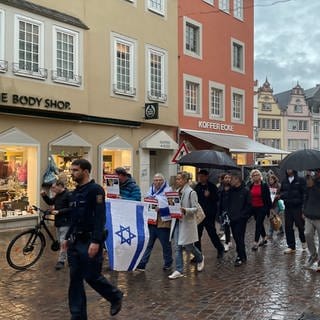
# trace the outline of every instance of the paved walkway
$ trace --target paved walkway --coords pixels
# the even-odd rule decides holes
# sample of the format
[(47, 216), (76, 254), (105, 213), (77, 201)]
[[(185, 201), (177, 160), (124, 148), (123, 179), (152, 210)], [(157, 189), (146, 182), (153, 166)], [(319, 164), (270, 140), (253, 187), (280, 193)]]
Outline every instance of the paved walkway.
[[(252, 220), (248, 228), (248, 263), (236, 269), (233, 265), (235, 252), (232, 248), (220, 263), (216, 258), (216, 251), (205, 236), (203, 243), (206, 264), (203, 272), (197, 273), (194, 265), (186, 264), (186, 277), (174, 280), (167, 279), (168, 273), (162, 271), (161, 251), (159, 245), (155, 248), (146, 272), (106, 272), (108, 278), (125, 292), (122, 312), (113, 319), (124, 320), (130, 319), (137, 320), (186, 320), (199, 319), (222, 320), (294, 320), (320, 319), (320, 273), (306, 270), (302, 267), (308, 256), (307, 252), (302, 250), (299, 241), (296, 253), (291, 255), (284, 255), (282, 251), (286, 248), (285, 239), (276, 238), (265, 247), (255, 252), (250, 251), (253, 229)], [(0, 320), (61, 320), (70, 319), (67, 303), (68, 268), (58, 271), (54, 270), (56, 254), (47, 247), (44, 255), (38, 263), (28, 271), (18, 272), (10, 268), (5, 261), (5, 252), (8, 242), (16, 232), (0, 233)], [(109, 319), (109, 305), (92, 290), (87, 288), (89, 320)], [(186, 262), (190, 258), (185, 256)]]

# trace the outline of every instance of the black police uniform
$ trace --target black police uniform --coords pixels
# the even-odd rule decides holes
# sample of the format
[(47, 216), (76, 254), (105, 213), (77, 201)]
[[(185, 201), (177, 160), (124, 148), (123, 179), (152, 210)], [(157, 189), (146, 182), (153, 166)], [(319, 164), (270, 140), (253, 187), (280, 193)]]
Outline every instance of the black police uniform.
[[(72, 220), (70, 229), (66, 236), (66, 240), (69, 240), (68, 251), (68, 260), (70, 271), (69, 300), (69, 306), (72, 317), (71, 320), (87, 320), (86, 301), (86, 297), (83, 280), (84, 280), (96, 291), (113, 305), (119, 303), (123, 295), (121, 291), (110, 283), (101, 273), (103, 258), (102, 252), (103, 248), (103, 243), (106, 237), (105, 224), (106, 220), (105, 193), (102, 187), (91, 180), (89, 183), (79, 186), (72, 192), (70, 205), (72, 208), (71, 218)], [(93, 258), (89, 258), (88, 253), (88, 248), (91, 243), (95, 243), (99, 244), (99, 251)]]

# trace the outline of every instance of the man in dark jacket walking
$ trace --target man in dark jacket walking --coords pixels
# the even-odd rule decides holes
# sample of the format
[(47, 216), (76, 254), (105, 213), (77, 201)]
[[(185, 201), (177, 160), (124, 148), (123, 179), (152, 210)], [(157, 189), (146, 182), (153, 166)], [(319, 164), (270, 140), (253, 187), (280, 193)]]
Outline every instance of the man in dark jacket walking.
[(251, 210), (251, 199), (249, 190), (245, 186), (239, 173), (231, 173), (231, 187), (229, 193), (229, 199), (227, 212), (230, 219), (230, 224), (232, 232), (236, 245), (237, 257), (234, 263), (235, 266), (240, 266), (247, 261), (245, 242), (245, 236), (247, 221), (250, 216)]
[(286, 172), (286, 177), (281, 183), (280, 194), (280, 198), (284, 200), (285, 208), (285, 231), (288, 248), (283, 252), (286, 254), (294, 253), (296, 248), (295, 237), (293, 226), (295, 222), (295, 224), (298, 229), (299, 233), (299, 237), (302, 244), (302, 248), (305, 249), (307, 248), (304, 232), (304, 220), (302, 216), (302, 207), (304, 199), (305, 194), (306, 184), (305, 179), (297, 176), (297, 171), (289, 169)]
[(198, 196), (198, 201), (201, 206), (202, 207), (206, 217), (198, 226), (198, 231), (199, 241), (195, 243), (196, 247), (201, 251), (201, 238), (205, 227), (212, 243), (218, 251), (217, 258), (222, 258), (224, 254), (224, 247), (221, 242), (217, 234), (215, 226), (215, 219), (217, 211), (218, 194), (218, 190), (216, 186), (212, 183), (208, 181), (209, 175), (208, 171), (203, 169), (199, 171), (198, 176), (199, 183), (195, 186), (195, 190)]
[[(41, 195), (44, 201), (50, 206), (54, 206), (51, 212), (55, 217), (55, 226), (57, 229), (57, 238), (60, 244), (62, 243), (70, 226), (71, 222), (71, 209), (69, 206), (70, 194), (64, 184), (63, 180), (58, 180), (52, 184), (51, 189), (54, 195), (51, 199), (44, 190), (41, 191)], [(61, 248), (59, 254), (58, 262), (55, 267), (56, 270), (59, 270), (63, 268), (67, 257), (66, 251)]]
[[(314, 177), (307, 177), (307, 183), (306, 194), (303, 209), (303, 213), (305, 217), (305, 235), (308, 248), (310, 255), (306, 267), (311, 268), (314, 263), (317, 262), (317, 271), (320, 271), (320, 259), (319, 261), (320, 253), (320, 168), (316, 172)], [(318, 250), (316, 247), (314, 237), (315, 231), (317, 231), (318, 239)]]

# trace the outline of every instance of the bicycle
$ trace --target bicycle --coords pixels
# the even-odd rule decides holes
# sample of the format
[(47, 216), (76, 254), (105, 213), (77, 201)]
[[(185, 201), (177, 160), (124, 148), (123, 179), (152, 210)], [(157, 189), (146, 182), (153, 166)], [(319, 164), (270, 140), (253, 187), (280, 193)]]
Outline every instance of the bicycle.
[(47, 226), (46, 221), (54, 221), (47, 216), (50, 214), (50, 210), (43, 210), (35, 206), (32, 206), (33, 210), (39, 212), (40, 220), (37, 225), (33, 228), (24, 231), (14, 237), (9, 244), (6, 253), (6, 258), (9, 265), (14, 269), (22, 271), (27, 269), (35, 264), (39, 260), (43, 253), (46, 245), (46, 239), (44, 233), (42, 232), (42, 228), (44, 229), (49, 237), (52, 241), (51, 250), (56, 251), (60, 250), (60, 245), (58, 241), (52, 234)]

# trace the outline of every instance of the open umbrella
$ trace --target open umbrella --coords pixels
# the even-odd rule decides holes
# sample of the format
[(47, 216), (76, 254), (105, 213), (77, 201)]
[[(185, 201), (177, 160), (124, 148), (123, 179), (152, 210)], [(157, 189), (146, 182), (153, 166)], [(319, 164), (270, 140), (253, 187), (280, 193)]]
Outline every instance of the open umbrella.
[(179, 165), (184, 165), (193, 166), (201, 168), (206, 168), (227, 169), (225, 170), (232, 169), (236, 169), (240, 170), (240, 169), (228, 154), (219, 151), (213, 150), (196, 150), (198, 151), (193, 151), (187, 154), (181, 158), (178, 162)]
[(298, 150), (293, 152), (288, 155), (281, 161), (280, 166), (281, 170), (285, 170), (290, 169), (298, 171), (309, 170), (320, 168), (320, 151), (311, 149), (301, 149), (303, 150)]

